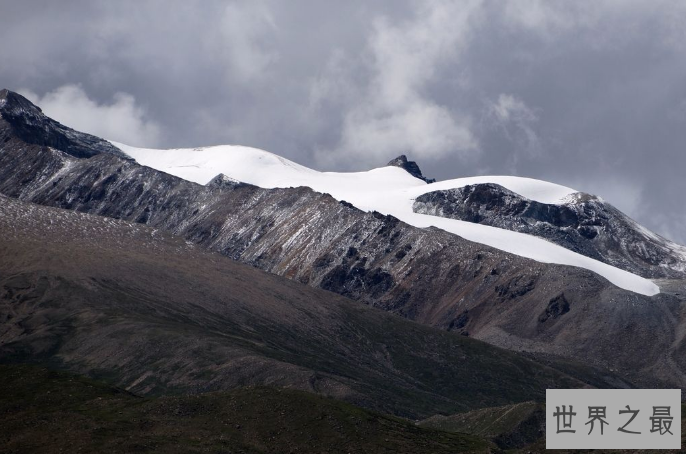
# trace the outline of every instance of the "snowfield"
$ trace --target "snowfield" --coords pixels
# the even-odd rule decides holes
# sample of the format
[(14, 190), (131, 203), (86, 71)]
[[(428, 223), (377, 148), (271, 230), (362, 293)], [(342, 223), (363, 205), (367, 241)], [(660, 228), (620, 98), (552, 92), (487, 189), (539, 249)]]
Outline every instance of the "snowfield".
[(221, 173), (233, 179), (265, 188), (281, 188), (307, 186), (318, 192), (327, 193), (339, 200), (344, 200), (365, 211), (375, 211), (394, 216), (411, 225), (422, 228), (436, 227), (470, 240), (537, 261), (585, 268), (602, 276), (620, 288), (650, 296), (660, 293), (659, 287), (649, 280), (571, 251), (546, 240), (529, 235), (474, 223), (414, 213), (412, 208), (415, 198), (427, 192), (457, 188), (472, 184), (487, 183), (498, 184), (529, 199), (545, 203), (563, 203), (575, 190), (548, 182), (527, 178), (507, 176), (482, 176), (454, 179), (428, 184), (414, 177), (399, 167), (384, 167), (362, 172), (320, 172), (303, 166), (266, 151), (248, 147), (228, 145), (188, 149), (176, 149), (162, 150), (137, 148), (111, 142), (140, 164), (204, 185)]

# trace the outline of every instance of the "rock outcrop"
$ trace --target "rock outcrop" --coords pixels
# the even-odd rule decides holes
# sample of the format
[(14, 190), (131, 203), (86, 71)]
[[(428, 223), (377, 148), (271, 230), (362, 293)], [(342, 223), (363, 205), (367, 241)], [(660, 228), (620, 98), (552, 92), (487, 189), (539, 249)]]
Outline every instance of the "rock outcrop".
[(387, 166), (394, 166), (402, 168), (407, 171), (411, 175), (428, 183), (432, 183), (437, 180), (424, 177), (418, 165), (415, 161), (408, 161), (406, 155), (401, 155), (387, 163)]
[(686, 247), (678, 245), (645, 229), (613, 206), (594, 196), (582, 193), (573, 194), (564, 204), (547, 204), (527, 199), (497, 184), (477, 184), (454, 189), (430, 192), (417, 197), (413, 206), (414, 212), (488, 225), (541, 237), (581, 254), (647, 278), (664, 278), (683, 279), (686, 275)]

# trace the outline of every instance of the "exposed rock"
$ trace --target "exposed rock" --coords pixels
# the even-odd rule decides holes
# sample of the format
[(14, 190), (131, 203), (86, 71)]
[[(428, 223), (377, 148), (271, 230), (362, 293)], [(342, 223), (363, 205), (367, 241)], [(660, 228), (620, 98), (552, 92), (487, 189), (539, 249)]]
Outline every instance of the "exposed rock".
[(433, 183), (437, 180), (424, 177), (418, 165), (415, 161), (409, 161), (405, 155), (401, 155), (387, 163), (387, 166), (394, 166), (402, 168), (413, 176), (426, 182), (427, 183)]
[(415, 212), (487, 225), (537, 236), (546, 239), (578, 253), (648, 278), (684, 278), (686, 274), (686, 248), (649, 232), (611, 205), (592, 195), (577, 193), (564, 204), (546, 204), (527, 199), (497, 184), (476, 184), (454, 189), (430, 192), (417, 197), (413, 207)]
[(241, 182), (227, 176), (222, 173), (220, 173), (206, 184), (207, 187), (215, 189), (235, 189), (240, 187), (253, 186), (249, 184)]
[(555, 319), (569, 312), (570, 308), (569, 303), (565, 297), (563, 293), (551, 299), (544, 313), (539, 316), (539, 322), (544, 323), (550, 318)]

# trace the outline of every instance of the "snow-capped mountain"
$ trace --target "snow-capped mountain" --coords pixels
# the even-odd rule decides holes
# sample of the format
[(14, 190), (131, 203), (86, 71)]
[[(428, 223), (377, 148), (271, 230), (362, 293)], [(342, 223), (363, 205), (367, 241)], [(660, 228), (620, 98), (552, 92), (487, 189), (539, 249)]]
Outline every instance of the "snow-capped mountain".
[[(219, 172), (231, 179), (265, 188), (283, 188), (305, 186), (347, 202), (364, 211), (375, 211), (395, 217), (418, 228), (436, 227), (469, 240), (542, 262), (576, 266), (596, 272), (619, 287), (647, 295), (656, 294), (660, 290), (654, 283), (640, 276), (659, 277), (682, 275), (686, 269), (686, 249), (649, 232), (612, 207), (570, 188), (540, 180), (509, 176), (484, 176), (455, 179), (427, 184), (416, 165), (417, 177), (397, 165), (408, 162), (400, 158), (392, 165), (363, 172), (319, 172), (263, 150), (237, 146), (219, 146), (202, 148), (161, 150), (137, 148), (118, 143), (112, 143), (139, 163), (200, 184), (208, 184)], [(507, 191), (509, 199), (499, 198), (494, 194), (481, 207), (465, 204), (466, 198), (455, 197), (466, 189), (483, 186)], [(561, 216), (556, 210), (575, 220), (558, 224), (553, 221)], [(479, 215), (451, 208), (468, 205)], [(436, 206), (431, 201), (452, 192), (452, 198), (444, 198)], [(492, 206), (499, 200), (505, 208)], [(544, 211), (548, 217), (534, 215)], [(502, 216), (488, 214), (503, 211)], [(519, 211), (505, 207), (519, 206)]]
[[(176, 236), (205, 249), (293, 280), (293, 284), (322, 288), (436, 328), (452, 331), (510, 349), (577, 361), (620, 372), (624, 377), (649, 386), (660, 380), (679, 386), (686, 385), (682, 308), (686, 286), (685, 280), (659, 280), (660, 293), (651, 281), (534, 236), (446, 217), (452, 213), (440, 199), (421, 201), (432, 194), (490, 184), (544, 205), (563, 205), (571, 189), (535, 180), (506, 177), (483, 177), (428, 184), (410, 173), (412, 166), (388, 166), (366, 172), (348, 173), (320, 173), (264, 151), (246, 148), (216, 147), (180, 152), (137, 151), (123, 145), (100, 147), (100, 139), (78, 133), (44, 116), (37, 107), (17, 95), (5, 93), (0, 108), (0, 194), (27, 202), (139, 223)], [(440, 206), (444, 217), (416, 212), (418, 203)], [(508, 248), (528, 249), (514, 242), (541, 249), (520, 252), (528, 256), (509, 253)], [(162, 171), (144, 166), (146, 152)], [(96, 147), (83, 149), (84, 137), (95, 142)], [(573, 259), (575, 267), (553, 262)], [(525, 218), (533, 216), (526, 210), (516, 215)], [(238, 150), (239, 159), (225, 150)]]

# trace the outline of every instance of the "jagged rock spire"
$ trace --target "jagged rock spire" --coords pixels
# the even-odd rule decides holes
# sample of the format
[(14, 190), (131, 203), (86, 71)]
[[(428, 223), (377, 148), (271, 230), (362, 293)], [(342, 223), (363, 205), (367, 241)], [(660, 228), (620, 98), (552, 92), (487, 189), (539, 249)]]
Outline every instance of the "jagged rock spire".
[(402, 168), (413, 176), (422, 180), (428, 183), (432, 183), (437, 180), (424, 177), (418, 165), (415, 161), (408, 161), (406, 155), (401, 155), (396, 158), (390, 161), (386, 166), (394, 166)]

